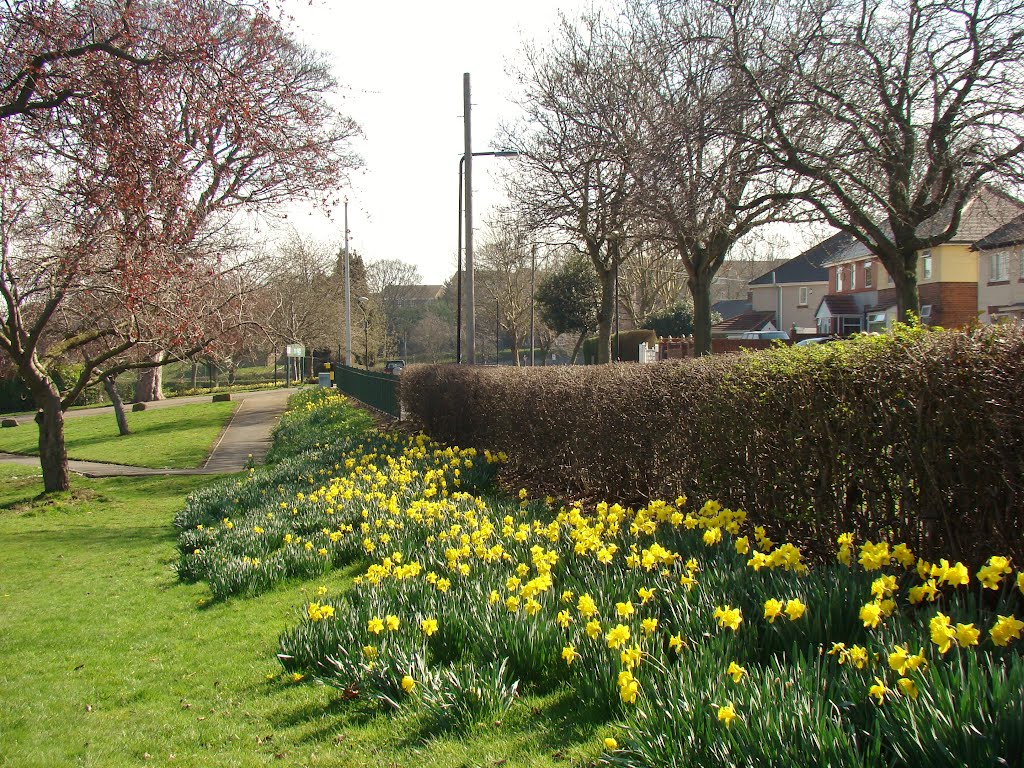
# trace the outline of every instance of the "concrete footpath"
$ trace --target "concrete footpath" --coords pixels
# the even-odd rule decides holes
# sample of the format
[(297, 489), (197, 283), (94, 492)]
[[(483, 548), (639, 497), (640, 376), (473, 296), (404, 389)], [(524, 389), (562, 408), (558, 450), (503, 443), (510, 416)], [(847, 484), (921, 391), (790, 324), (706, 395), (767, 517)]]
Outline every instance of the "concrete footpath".
[[(260, 463), (269, 449), (271, 431), (286, 407), (288, 397), (296, 392), (295, 388), (232, 393), (232, 400), (240, 403), (231, 419), (217, 439), (205, 463), (200, 468), (178, 469), (158, 469), (75, 460), (69, 460), (70, 471), (89, 477), (171, 475), (195, 475), (237, 472), (244, 469), (251, 456), (254, 463)], [(147, 404), (147, 408), (163, 408), (211, 400), (210, 395), (162, 400)], [(38, 457), (0, 453), (0, 461), (39, 467)], [(113, 407), (68, 411), (65, 418), (108, 413), (113, 419)], [(22, 427), (35, 428), (31, 420), (32, 414), (27, 414), (29, 421)]]

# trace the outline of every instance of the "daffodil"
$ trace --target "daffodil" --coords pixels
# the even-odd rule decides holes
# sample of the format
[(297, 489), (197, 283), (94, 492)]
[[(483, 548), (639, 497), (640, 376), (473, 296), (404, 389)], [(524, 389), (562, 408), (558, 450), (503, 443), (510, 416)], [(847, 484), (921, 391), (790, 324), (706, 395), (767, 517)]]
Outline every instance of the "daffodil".
[(794, 599), (787, 600), (785, 611), (790, 621), (795, 621), (804, 615), (806, 607), (799, 599)]
[(570, 644), (564, 647), (561, 652), (561, 656), (568, 666), (571, 664), (582, 656), (576, 651), (575, 646)]
[(770, 623), (773, 623), (775, 619), (783, 612), (783, 605), (782, 601), (771, 597), (770, 599), (766, 600), (764, 606), (764, 618), (768, 619)]
[(726, 605), (716, 608), (714, 616), (720, 627), (729, 629), (737, 632), (742, 621), (741, 609)]
[(718, 707), (717, 719), (725, 724), (727, 728), (731, 726), (732, 721), (736, 719), (738, 715), (737, 714), (732, 703), (729, 702)]
[(401, 680), (401, 687), (407, 694), (411, 694), (415, 688), (417, 684), (415, 680), (409, 675), (405, 675)]
[(956, 632), (950, 623), (950, 618), (939, 611), (936, 616), (931, 619), (929, 623), (930, 634), (933, 643), (937, 645), (940, 653), (945, 654), (950, 648), (956, 636)]
[(609, 737), (605, 737), (603, 740), (603, 744), (607, 750), (615, 750), (619, 747), (615, 738)]
[(438, 630), (438, 622), (433, 618), (426, 618), (421, 621), (421, 629), (424, 635), (428, 637), (432, 636)]
[(881, 605), (877, 602), (869, 602), (860, 608), (859, 617), (865, 628), (869, 628), (873, 629), (877, 627), (881, 621), (882, 615)]
[(747, 673), (746, 669), (738, 664), (734, 661), (731, 661), (725, 673), (732, 678), (735, 683), (739, 683)]
[(374, 616), (368, 622), (367, 631), (373, 634), (379, 634), (384, 631), (384, 622), (381, 618)]
[(880, 678), (876, 677), (874, 679), (874, 684), (868, 689), (869, 696), (875, 698), (880, 706), (884, 701), (885, 695), (891, 692)]
[(1020, 639), (1022, 630), (1024, 630), (1024, 623), (1016, 619), (1013, 615), (1007, 616), (998, 615), (996, 622), (990, 630), (990, 635), (994, 644), (998, 646), (1007, 646), (1011, 640)]
[(608, 632), (606, 638), (608, 647), (614, 649), (618, 649), (630, 639), (630, 631), (628, 627), (622, 624), (618, 624)]
[(898, 687), (903, 694), (914, 700), (918, 699), (919, 693), (918, 688), (913, 680), (902, 676), (897, 682)]

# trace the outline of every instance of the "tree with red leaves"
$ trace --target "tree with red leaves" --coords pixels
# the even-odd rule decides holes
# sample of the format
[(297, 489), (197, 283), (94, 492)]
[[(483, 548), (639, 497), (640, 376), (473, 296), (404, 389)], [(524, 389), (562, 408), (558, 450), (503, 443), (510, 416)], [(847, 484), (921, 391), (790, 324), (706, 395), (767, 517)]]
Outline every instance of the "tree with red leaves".
[[(225, 255), (234, 216), (272, 208), (287, 200), (329, 192), (357, 162), (348, 149), (359, 128), (332, 108), (325, 96), (336, 86), (326, 62), (300, 45), (268, 8), (234, 5), (218, 0), (83, 0), (64, 2), (30, 2), (0, 4), (0, 221), (0, 348), (30, 391), (38, 409), (39, 446), (46, 492), (69, 488), (62, 413), (89, 386), (128, 370), (154, 365), (164, 351), (185, 355), (204, 349), (223, 331), (246, 321), (241, 309), (247, 283), (239, 260)], [(79, 363), (81, 373), (62, 390), (53, 376), (53, 364), (63, 359)]]

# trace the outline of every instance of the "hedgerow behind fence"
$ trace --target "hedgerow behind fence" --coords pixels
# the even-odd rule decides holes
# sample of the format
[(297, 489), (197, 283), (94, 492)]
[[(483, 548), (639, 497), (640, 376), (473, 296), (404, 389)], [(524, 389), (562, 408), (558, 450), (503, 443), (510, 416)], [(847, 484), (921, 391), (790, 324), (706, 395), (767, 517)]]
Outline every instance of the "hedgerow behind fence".
[(1024, 326), (1012, 325), (951, 332), (899, 327), (892, 334), (806, 348), (783, 348), (738, 356), (718, 356), (677, 363), (554, 368), (491, 368), (413, 365), (403, 372), (402, 395), (405, 408), (433, 438), (508, 453), (507, 480), (566, 498), (596, 498), (634, 502), (686, 494), (697, 499), (712, 498), (749, 512), (755, 520), (812, 546), (832, 543), (839, 532), (852, 531), (861, 539), (890, 534), (913, 545), (923, 555), (972, 557), (997, 551), (1024, 554)]

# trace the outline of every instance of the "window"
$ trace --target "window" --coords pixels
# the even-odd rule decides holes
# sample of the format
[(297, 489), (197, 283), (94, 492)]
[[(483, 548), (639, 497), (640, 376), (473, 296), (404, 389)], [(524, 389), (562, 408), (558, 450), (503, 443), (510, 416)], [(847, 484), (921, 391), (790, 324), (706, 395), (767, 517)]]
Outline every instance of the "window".
[(922, 267), (922, 279), (927, 280), (932, 278), (932, 256), (930, 250), (927, 250), (923, 252), (921, 259)]
[(878, 332), (884, 330), (886, 326), (886, 312), (874, 312), (867, 315), (867, 323), (868, 331), (873, 332)]
[(995, 252), (990, 255), (990, 269), (989, 282), (999, 282), (1008, 280), (1008, 274), (1007, 265), (1008, 260), (1006, 252)]
[(873, 263), (869, 261), (864, 264), (864, 288), (871, 288), (873, 284)]
[(861, 325), (861, 319), (857, 317), (852, 317), (848, 316), (842, 318), (842, 326), (841, 335), (846, 336), (851, 334), (860, 332), (862, 330)]
[(857, 286), (856, 276), (857, 274), (856, 264), (850, 264), (849, 268), (850, 272), (850, 290), (855, 290)]
[(801, 306), (807, 306), (809, 298), (809, 288), (806, 286), (799, 286), (798, 305)]
[(836, 269), (836, 292), (838, 293), (844, 291), (844, 267), (839, 265)]
[(923, 321), (927, 321), (931, 318), (932, 314), (932, 305), (928, 304), (920, 306), (920, 319)]
[(886, 278), (887, 278), (886, 282), (888, 286), (890, 286), (894, 285), (894, 281), (892, 275), (886, 269)]

